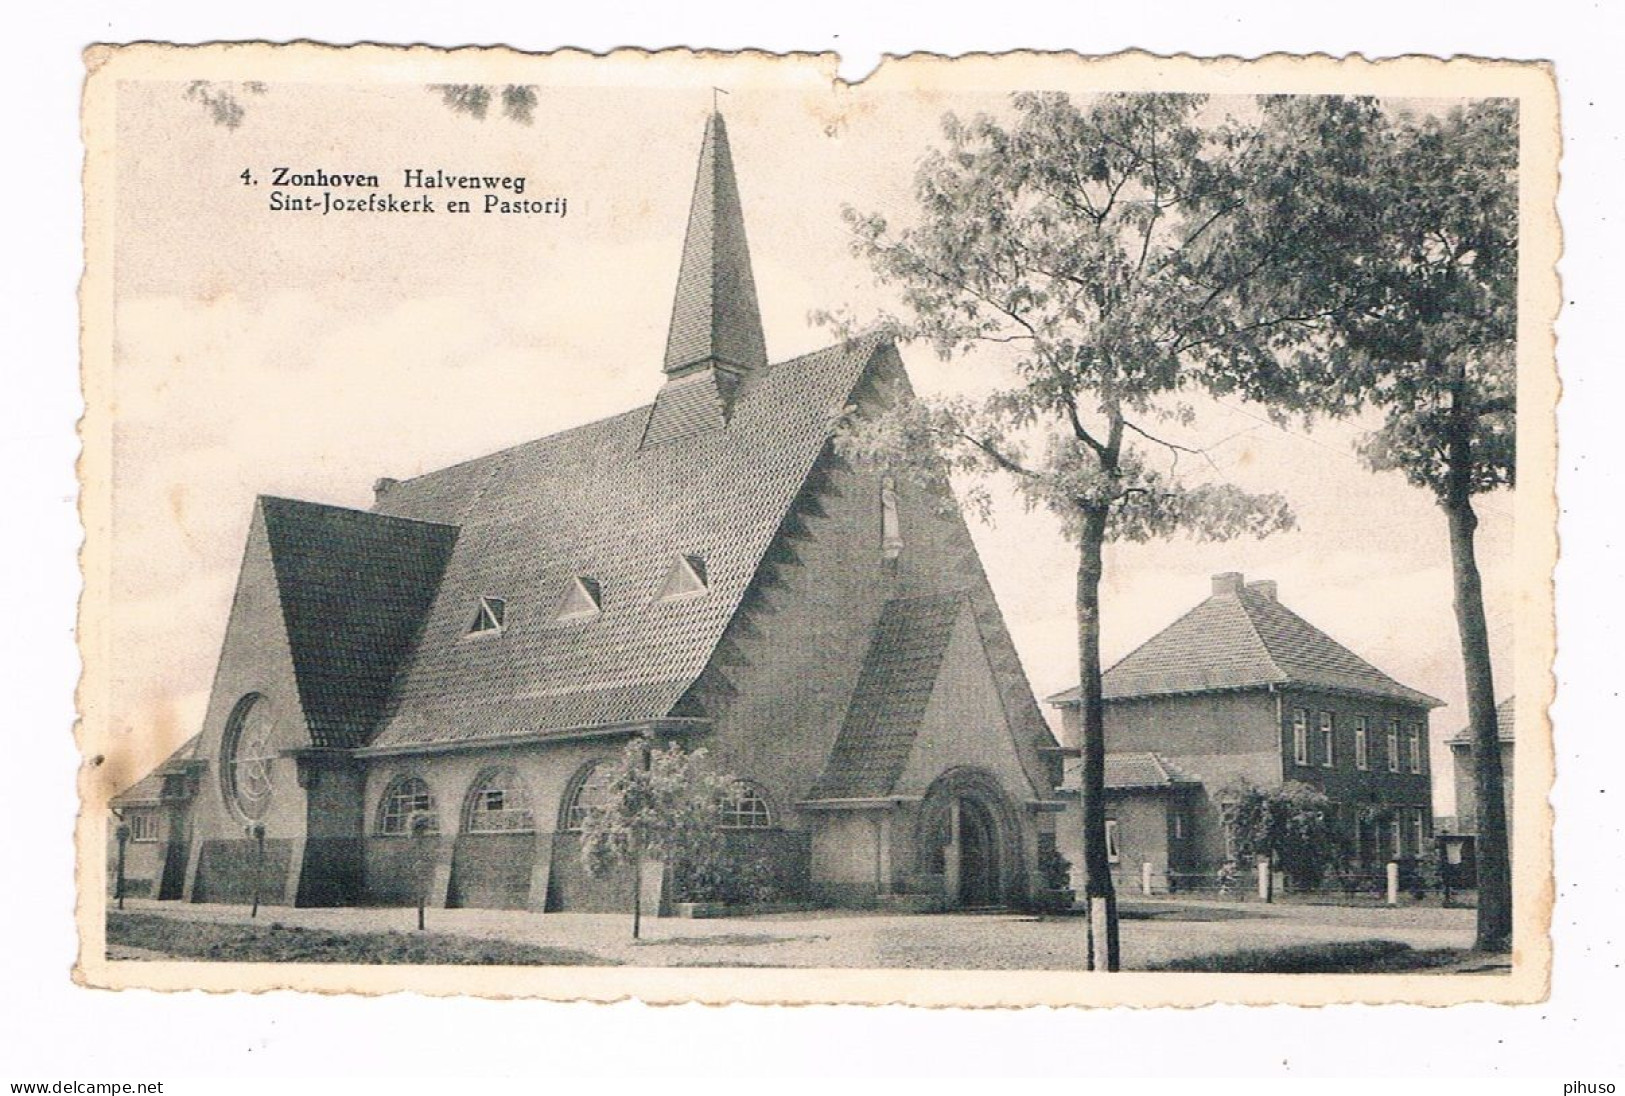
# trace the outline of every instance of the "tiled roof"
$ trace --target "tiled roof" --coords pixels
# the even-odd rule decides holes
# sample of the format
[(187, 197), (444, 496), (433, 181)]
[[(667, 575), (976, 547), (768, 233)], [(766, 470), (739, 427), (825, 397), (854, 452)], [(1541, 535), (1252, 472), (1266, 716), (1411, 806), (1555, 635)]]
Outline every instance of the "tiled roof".
[(1112, 753), (1105, 756), (1105, 785), (1108, 790), (1122, 790), (1170, 787), (1198, 782), (1183, 774), (1158, 754), (1146, 752), (1142, 753)]
[[(1107, 670), (1103, 678), (1103, 695), (1107, 700), (1291, 685), (1395, 700), (1432, 707), (1442, 702), (1402, 685), (1282, 605), (1274, 596), (1250, 586), (1234, 590), (1215, 593)], [(1049, 697), (1051, 703), (1064, 704), (1078, 701), (1077, 688)]]
[(710, 115), (704, 136), (676, 291), (664, 366), (668, 372), (707, 361), (723, 361), (745, 369), (765, 367), (767, 359), (741, 208), (726, 130), (720, 113)]
[(160, 803), (166, 773), (175, 767), (193, 758), (202, 735), (194, 735), (139, 781), (111, 798), (110, 806), (116, 809), (132, 806)]
[[(830, 436), (831, 426), (881, 344), (863, 338), (751, 373), (739, 391), (729, 423), (644, 444), (649, 406), (389, 487), (376, 508), (386, 515), (458, 526), (456, 543), (414, 653), (402, 671), (375, 747), (473, 741), (664, 717), (705, 667), (786, 514)], [(655, 594), (680, 553), (703, 559), (709, 591), (700, 596), (660, 602)], [(561, 592), (578, 575), (599, 583), (603, 612), (589, 619), (555, 620)], [(468, 637), (468, 628), (482, 595), (506, 600), (505, 622), (500, 632)]]
[(458, 534), (454, 527), (268, 496), (260, 500), (297, 681), (313, 747), (349, 748), (365, 744), (383, 714), (393, 678), (413, 646)]
[[(1497, 706), (1495, 711), (1497, 722), (1499, 740), (1503, 742), (1515, 742), (1516, 721), (1515, 714), (1515, 697), (1508, 697)], [(1470, 725), (1461, 728), (1449, 741), (1453, 743), (1472, 744), (1472, 729)]]
[(827, 766), (810, 795), (813, 800), (878, 797), (889, 794), (902, 773), (925, 714), (954, 626), (965, 603), (961, 594), (890, 600), (884, 607), (868, 650), (852, 700)]

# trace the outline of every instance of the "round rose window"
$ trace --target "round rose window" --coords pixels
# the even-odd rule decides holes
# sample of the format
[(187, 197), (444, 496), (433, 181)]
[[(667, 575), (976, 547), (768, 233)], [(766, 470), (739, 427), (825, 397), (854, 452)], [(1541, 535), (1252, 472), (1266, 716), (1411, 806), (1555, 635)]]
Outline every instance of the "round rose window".
[(262, 695), (252, 694), (239, 702), (229, 722), (223, 742), (221, 760), (223, 789), (227, 800), (247, 819), (258, 820), (264, 817), (273, 793), (273, 763), (276, 757), (273, 742), (274, 718), (268, 701)]

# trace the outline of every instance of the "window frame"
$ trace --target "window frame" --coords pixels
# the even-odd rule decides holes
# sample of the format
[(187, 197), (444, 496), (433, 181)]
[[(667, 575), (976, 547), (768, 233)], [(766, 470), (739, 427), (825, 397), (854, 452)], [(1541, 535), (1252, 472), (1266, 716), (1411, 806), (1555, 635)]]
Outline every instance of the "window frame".
[(1425, 847), (1427, 826), (1424, 808), (1416, 807), (1412, 809), (1413, 834), (1415, 846), (1415, 854), (1418, 858), (1422, 858)]
[(1389, 819), (1389, 831), (1392, 859), (1404, 858), (1404, 831), (1403, 821), (1396, 807)]
[(1354, 744), (1356, 768), (1361, 771), (1369, 771), (1370, 767), (1369, 746), (1369, 719), (1366, 715), (1355, 716), (1354, 735)]
[(1105, 831), (1104, 833), (1108, 863), (1119, 863), (1121, 856), (1119, 820), (1115, 819), (1105, 819)]
[(1422, 751), (1422, 735), (1421, 724), (1413, 722), (1409, 727), (1408, 737), (1409, 761), (1409, 773), (1419, 775), (1423, 772)]
[(1397, 773), (1401, 771), (1400, 762), (1399, 734), (1400, 721), (1396, 719), (1390, 719), (1387, 724), (1387, 754), (1388, 772)]
[[(560, 819), (560, 827), (563, 832), (580, 833), (583, 829), (583, 821), (592, 804), (583, 803), (583, 795), (591, 788), (605, 788), (613, 781), (614, 767), (612, 763), (601, 759), (586, 762), (578, 769), (572, 779), (563, 802)], [(608, 778), (604, 783), (594, 786), (594, 777), (604, 773)]]
[[(768, 798), (757, 783), (740, 780), (735, 787), (735, 793), (724, 797), (719, 809), (719, 825), (722, 829), (740, 831), (757, 831), (775, 828), (775, 815)], [(744, 812), (744, 805), (752, 801), (760, 807), (749, 811), (749, 818), (761, 821), (737, 821)]]
[[(471, 785), (465, 798), (461, 822), (461, 833), (474, 835), (498, 835), (535, 833), (535, 819), (529, 791), (517, 769), (512, 766), (494, 766), (481, 771)], [(494, 825), (476, 825), (477, 820), (511, 817), (517, 820)], [(493, 794), (500, 796), (500, 806), (494, 809), (479, 806), (483, 802), (489, 803)]]
[(1322, 750), (1321, 767), (1326, 768), (1333, 768), (1335, 764), (1335, 724), (1334, 715), (1331, 711), (1323, 710), (1319, 712), (1319, 732)]
[[(432, 789), (423, 777), (415, 773), (400, 773), (393, 777), (385, 787), (378, 800), (374, 822), (374, 835), (382, 837), (401, 837), (412, 836), (411, 819), (416, 814), (424, 814), (431, 820), (427, 833), (439, 834), (438, 804)], [(421, 790), (410, 797), (415, 805), (421, 800), (424, 804), (412, 806), (397, 813), (390, 809), (394, 802), (405, 798), (403, 793), (407, 786), (416, 784)], [(398, 818), (398, 829), (393, 821)]]
[(161, 826), (157, 810), (140, 809), (128, 812), (125, 820), (129, 827), (129, 842), (134, 843), (158, 843), (161, 839)]
[(1293, 712), (1292, 739), (1294, 765), (1302, 767), (1309, 767), (1308, 722), (1308, 708), (1295, 708)]

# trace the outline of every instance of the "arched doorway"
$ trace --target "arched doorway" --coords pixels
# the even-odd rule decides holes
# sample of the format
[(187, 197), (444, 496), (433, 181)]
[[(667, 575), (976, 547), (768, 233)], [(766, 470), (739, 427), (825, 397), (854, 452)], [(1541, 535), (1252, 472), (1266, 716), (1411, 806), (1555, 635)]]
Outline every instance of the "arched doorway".
[(994, 776), (982, 770), (962, 768), (943, 773), (931, 786), (923, 801), (916, 831), (916, 855), (925, 875), (935, 879), (943, 897), (956, 907), (972, 908), (1024, 903), (1027, 893), (1019, 817)]

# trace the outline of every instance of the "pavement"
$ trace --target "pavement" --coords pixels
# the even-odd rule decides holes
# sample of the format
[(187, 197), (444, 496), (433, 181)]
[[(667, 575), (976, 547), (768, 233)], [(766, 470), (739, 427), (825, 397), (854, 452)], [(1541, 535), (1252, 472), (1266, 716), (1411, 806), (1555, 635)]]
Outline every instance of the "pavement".
[[(897, 914), (857, 911), (819, 911), (704, 920), (644, 918), (641, 941), (632, 940), (630, 914), (547, 913), (467, 909), (429, 909), (429, 931), (579, 949), (632, 966), (673, 967), (687, 966), (837, 968), (1016, 969), (1081, 970), (1086, 924), (1081, 916), (1042, 917), (1014, 912)], [(1175, 959), (1255, 948), (1376, 939), (1395, 940), (1419, 949), (1471, 947), (1475, 913), (1459, 909), (1271, 905), (1171, 899), (1126, 900), (1120, 905), (1123, 967), (1131, 971)], [(258, 923), (352, 932), (414, 931), (416, 909), (261, 907)], [(245, 907), (129, 899), (126, 910), (174, 918), (249, 924)], [(155, 956), (111, 954), (109, 958), (151, 958)]]

